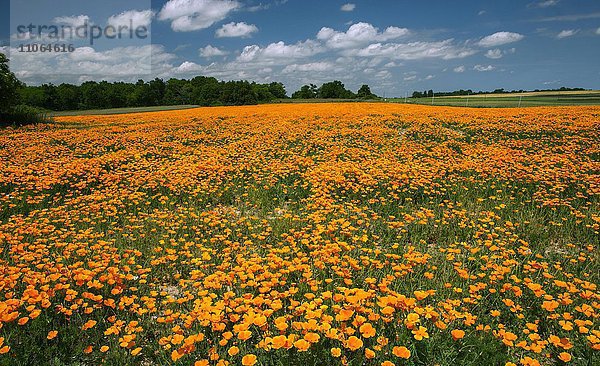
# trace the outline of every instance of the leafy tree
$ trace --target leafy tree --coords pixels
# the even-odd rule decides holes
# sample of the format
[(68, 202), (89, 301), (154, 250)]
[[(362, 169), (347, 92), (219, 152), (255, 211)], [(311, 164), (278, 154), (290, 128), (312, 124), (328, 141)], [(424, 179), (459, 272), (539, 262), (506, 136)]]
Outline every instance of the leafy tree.
[(312, 84), (308, 85), (304, 85), (297, 91), (292, 94), (292, 98), (297, 99), (313, 99), (317, 97), (318, 93), (318, 89), (316, 85)]
[(18, 104), (20, 95), (18, 91), (24, 86), (9, 69), (9, 59), (2, 53), (0, 53), (0, 113), (9, 111)]
[(258, 84), (253, 82), (252, 84), (252, 88), (256, 95), (258, 101), (270, 101), (276, 98), (270, 91), (269, 85), (267, 84)]
[(365, 84), (364, 86), (363, 84), (357, 92), (357, 97), (363, 99), (373, 99), (377, 98), (377, 96), (371, 92), (370, 88), (369, 86)]
[(19, 89), (19, 97), (21, 102), (26, 105), (43, 108), (45, 104), (45, 96), (44, 92), (41, 87), (33, 86), (30, 86)]
[(318, 94), (320, 98), (329, 99), (347, 99), (355, 97), (353, 93), (345, 88), (344, 84), (340, 80), (336, 80), (331, 82), (325, 83), (319, 88)]
[(63, 83), (56, 87), (56, 91), (57, 99), (56, 97), (57, 105), (57, 110), (74, 110), (78, 109), (79, 105), (79, 94), (77, 86)]
[(268, 86), (269, 91), (274, 97), (279, 99), (283, 99), (287, 98), (287, 93), (284, 85), (280, 82), (271, 82)]
[(256, 93), (253, 89), (251, 84), (247, 81), (230, 81), (223, 84), (220, 101), (227, 105), (242, 105), (255, 104), (259, 101)]
[(189, 81), (190, 87), (191, 100), (193, 104), (208, 106), (218, 104), (224, 104), (220, 101), (222, 89), (222, 84), (216, 78), (212, 77), (198, 76)]
[(163, 104), (168, 105), (175, 105), (192, 104), (191, 99), (191, 85), (187, 80), (179, 79), (172, 78), (167, 81), (165, 87), (165, 94), (163, 100)]

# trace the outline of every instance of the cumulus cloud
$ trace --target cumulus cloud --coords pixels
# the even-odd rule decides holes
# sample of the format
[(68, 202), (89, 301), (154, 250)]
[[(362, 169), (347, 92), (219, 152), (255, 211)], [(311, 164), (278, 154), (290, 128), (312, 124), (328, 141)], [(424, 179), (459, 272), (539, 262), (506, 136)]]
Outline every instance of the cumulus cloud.
[(328, 27), (324, 27), (317, 33), (317, 39), (324, 42), (328, 47), (336, 49), (349, 48), (358, 47), (373, 42), (382, 42), (402, 37), (407, 35), (410, 33), (408, 29), (396, 27), (388, 27), (383, 32), (379, 32), (377, 28), (368, 23), (360, 22), (350, 26), (346, 32), (340, 32)]
[(498, 32), (483, 38), (478, 42), (478, 45), (487, 48), (497, 47), (498, 46), (515, 42), (522, 40), (524, 36), (518, 33), (502, 31), (503, 32)]
[(199, 49), (199, 53), (201, 57), (205, 58), (209, 58), (227, 55), (228, 53), (229, 52), (220, 49), (211, 45), (208, 45), (204, 47)]
[(457, 67), (456, 67), (452, 70), (456, 73), (463, 73), (466, 69), (464, 65), (462, 65)]
[(65, 54), (61, 53), (18, 53), (15, 49), (11, 50), (11, 67), (19, 79), (31, 85), (52, 82), (66, 82), (77, 83), (90, 80), (125, 81), (134, 82), (141, 78), (153, 78), (164, 73), (170, 72), (173, 68), (171, 62), (175, 59), (175, 55), (168, 53), (161, 45), (136, 46), (118, 47), (102, 51), (98, 51), (91, 47), (77, 47), (74, 52)]
[(140, 27), (144, 27), (148, 28), (150, 26), (154, 13), (152, 10), (144, 10), (140, 11), (136, 10), (129, 10), (113, 16), (109, 17), (106, 23), (118, 29), (119, 26), (133, 26), (134, 29)]
[(341, 6), (341, 11), (347, 12), (351, 12), (355, 9), (356, 5), (352, 3), (348, 3)]
[(558, 39), (562, 39), (567, 38), (573, 36), (579, 32), (579, 30), (570, 29), (568, 30), (563, 30), (559, 33), (557, 34), (556, 38)]
[(473, 67), (474, 70), (481, 72), (491, 71), (495, 69), (495, 67), (491, 65), (483, 66), (485, 65), (480, 65), (478, 64)]
[(244, 22), (234, 23), (236, 22), (231, 22), (220, 27), (215, 33), (217, 38), (230, 37), (240, 37), (245, 38), (249, 37), (254, 33), (258, 32), (258, 28), (252, 24), (248, 24)]
[(246, 46), (238, 57), (237, 60), (241, 62), (264, 61), (269, 60), (286, 60), (310, 57), (318, 53), (323, 52), (323, 49), (319, 43), (312, 40), (308, 40), (303, 42), (299, 42), (295, 44), (288, 45), (282, 41), (270, 44), (265, 47), (261, 47), (257, 45)]
[(54, 18), (53, 21), (54, 23), (67, 25), (75, 28), (81, 26), (85, 25), (86, 23), (90, 24), (90, 17), (86, 15), (80, 15), (78, 16), (63, 16)]
[(335, 68), (334, 64), (330, 62), (312, 62), (314, 63), (298, 64), (294, 64), (288, 65), (283, 69), (282, 73), (306, 72), (322, 72), (331, 70)]
[(171, 28), (175, 31), (193, 31), (207, 28), (224, 19), (233, 11), (241, 7), (240, 3), (234, 0), (169, 0), (162, 8), (158, 15), (158, 20), (171, 21)]
[(487, 51), (485, 55), (487, 58), (494, 59), (498, 59), (502, 57), (503, 55), (502, 51), (499, 49), (491, 49)]
[(431, 58), (452, 59), (463, 58), (475, 54), (477, 51), (454, 44), (452, 39), (441, 41), (431, 42), (389, 43), (385, 44), (379, 43), (372, 44), (355, 52), (355, 56), (367, 57), (371, 57), (375, 56), (384, 57), (396, 60), (413, 60)]
[(181, 74), (181, 73), (185, 74), (186, 73), (199, 72), (203, 70), (203, 67), (193, 62), (188, 61), (184, 61), (182, 64), (177, 67), (174, 71), (177, 73)]

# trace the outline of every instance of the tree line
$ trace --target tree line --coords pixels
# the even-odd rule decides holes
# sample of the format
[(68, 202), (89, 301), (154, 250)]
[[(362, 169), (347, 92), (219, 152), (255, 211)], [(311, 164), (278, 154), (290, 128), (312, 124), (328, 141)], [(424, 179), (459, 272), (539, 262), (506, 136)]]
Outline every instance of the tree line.
[[(431, 90), (421, 92), (419, 91), (414, 91), (412, 94), (412, 98), (423, 98), (427, 97), (431, 98), (435, 95), (436, 97), (453, 96), (477, 95), (480, 94), (495, 94), (518, 93), (529, 92), (525, 90), (507, 90), (500, 88), (493, 91), (474, 91), (470, 89), (464, 90), (462, 89), (454, 91), (446, 92), (435, 92)], [(550, 92), (573, 91), (584, 91), (584, 88), (572, 88), (563, 87), (555, 89), (536, 89), (532, 92)]]
[(292, 99), (377, 99), (378, 97), (373, 93), (371, 91), (369, 85), (362, 85), (356, 93), (354, 93), (350, 90), (346, 89), (344, 85), (341, 81), (335, 80), (335, 81), (324, 83), (320, 88), (313, 84), (304, 85), (297, 91), (292, 94)]
[(263, 84), (245, 81), (220, 81), (212, 77), (198, 76), (189, 80), (173, 78), (165, 81), (159, 78), (148, 81), (139, 80), (135, 83), (97, 81), (90, 81), (77, 85), (63, 83), (59, 85), (45, 84), (38, 86), (25, 86), (19, 89), (19, 95), (20, 103), (54, 111), (116, 108), (129, 107), (144, 107), (166, 105), (198, 105), (205, 106), (257, 104), (287, 97), (284, 85), (278, 82)]
[[(266, 84), (244, 81), (220, 81), (213, 77), (198, 76), (189, 80), (173, 78), (165, 81), (159, 78), (149, 81), (140, 80), (135, 83), (97, 81), (90, 81), (77, 85), (63, 83), (59, 85), (45, 84), (38, 86), (21, 86), (17, 92), (19, 103), (54, 111), (158, 106), (163, 105), (195, 105), (208, 106), (231, 105), (247, 105), (270, 102), (274, 100), (288, 98), (284, 85), (278, 81)], [(378, 98), (370, 90), (369, 86), (363, 85), (356, 94), (346, 88), (339, 80), (322, 84), (318, 89), (314, 84), (303, 87), (293, 94), (293, 98), (311, 99), (315, 98), (332, 99), (369, 99)]]
[[(248, 105), (269, 102), (275, 100), (288, 98), (285, 87), (280, 81), (263, 84), (246, 81), (220, 81), (213, 77), (198, 76), (188, 80), (172, 78), (166, 81), (159, 78), (148, 81), (140, 80), (135, 83), (97, 81), (88, 81), (78, 85), (63, 83), (58, 85), (48, 84), (37, 86), (28, 86), (18, 80), (10, 70), (7, 57), (0, 52), (0, 114), (6, 114), (14, 111), (16, 107), (32, 107), (44, 110), (55, 111), (157, 106), (164, 105), (195, 105), (208, 106), (231, 105)], [(319, 98), (328, 99), (373, 99), (378, 97), (370, 91), (369, 85), (364, 85), (355, 93), (345, 88), (342, 82), (337, 80), (322, 84), (320, 88), (313, 84), (303, 86), (291, 97), (309, 99)]]

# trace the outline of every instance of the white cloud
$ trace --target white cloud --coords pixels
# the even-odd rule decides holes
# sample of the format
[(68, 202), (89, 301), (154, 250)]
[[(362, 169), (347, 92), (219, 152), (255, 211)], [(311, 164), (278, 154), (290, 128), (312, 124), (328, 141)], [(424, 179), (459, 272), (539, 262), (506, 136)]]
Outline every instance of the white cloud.
[(175, 69), (175, 72), (180, 73), (182, 73), (199, 72), (203, 70), (203, 67), (193, 62), (185, 61), (179, 66)]
[(432, 75), (427, 75), (425, 78), (425, 80), (430, 80), (434, 78), (436, 76)]
[(201, 57), (208, 58), (214, 57), (223, 56), (228, 54), (228, 52), (220, 49), (211, 45), (208, 45), (204, 47), (199, 49), (199, 53)]
[(546, 81), (542, 83), (545, 85), (550, 85), (557, 84), (561, 82), (561, 80), (552, 80), (550, 81)]
[(343, 5), (342, 5), (340, 10), (346, 12), (350, 12), (354, 10), (356, 6), (356, 5), (352, 3), (348, 3)]
[(562, 39), (567, 38), (573, 36), (579, 32), (579, 30), (570, 29), (568, 30), (563, 30), (559, 33), (557, 34), (556, 38), (558, 39)]
[(485, 10), (481, 10), (478, 12), (478, 16), (481, 16), (487, 13)]
[(498, 32), (483, 38), (478, 42), (478, 45), (487, 48), (497, 47), (498, 46), (515, 42), (522, 40), (524, 36), (518, 33), (502, 31), (503, 32)]
[(600, 35), (600, 26), (596, 31), (595, 33), (598, 35)]
[(533, 21), (544, 22), (561, 21), (572, 22), (587, 19), (595, 19), (600, 18), (600, 12), (594, 12), (596, 13), (575, 14), (563, 15), (536, 19)]
[(285, 67), (282, 72), (284, 73), (307, 72), (322, 72), (331, 70), (336, 67), (333, 63), (329, 62), (312, 62), (314, 63), (298, 64), (292, 64)]
[(317, 33), (317, 39), (325, 42), (328, 47), (337, 49), (358, 47), (373, 42), (381, 42), (399, 38), (409, 34), (409, 30), (405, 28), (393, 27), (386, 28), (383, 32), (379, 32), (377, 28), (368, 23), (360, 22), (350, 26), (346, 32), (340, 32), (330, 28), (324, 27)]
[(559, 0), (545, 0), (535, 3), (533, 3), (532, 6), (542, 8), (546, 8), (554, 6), (558, 4), (559, 2)]
[(485, 55), (487, 58), (494, 59), (498, 59), (502, 57), (503, 55), (502, 51), (499, 49), (491, 49), (487, 51)]
[(171, 28), (175, 31), (193, 31), (207, 28), (211, 26), (215, 23), (224, 19), (228, 16), (231, 11), (238, 9), (241, 5), (236, 0), (169, 0), (163, 7), (158, 15), (159, 20), (171, 21)]
[(263, 48), (257, 45), (246, 46), (238, 57), (237, 61), (244, 62), (275, 60), (287, 60), (310, 57), (323, 51), (323, 49), (319, 43), (311, 40), (290, 45), (286, 44), (282, 41), (276, 43), (272, 43)]
[(463, 73), (465, 70), (465, 66), (463, 65), (456, 67), (452, 70), (456, 73)]
[(53, 19), (53, 22), (56, 23), (61, 24), (68, 25), (74, 28), (84, 25), (90, 22), (90, 17), (86, 15), (80, 15), (78, 16), (67, 16), (57, 17)]
[(374, 77), (378, 79), (388, 79), (392, 77), (392, 74), (387, 70), (382, 70), (380, 71), (375, 73)]
[(413, 81), (417, 79), (416, 75), (408, 75), (403, 78), (404, 81)]
[(396, 60), (414, 60), (430, 58), (453, 59), (466, 57), (475, 54), (476, 51), (460, 46), (455, 45), (452, 39), (442, 41), (432, 42), (389, 43), (385, 44), (379, 43), (372, 44), (355, 52), (355, 55), (363, 57), (375, 57), (373, 56), (385, 57)]
[(165, 52), (164, 47), (157, 45), (136, 46), (118, 47), (102, 51), (98, 51), (91, 47), (79, 47), (73, 52), (67, 54), (59, 53), (18, 53), (15, 49), (11, 50), (11, 68), (22, 81), (33, 85), (52, 82), (56, 83), (65, 82), (77, 83), (90, 80), (125, 81), (134, 82), (141, 78), (151, 79), (164, 73), (170, 72), (173, 68), (171, 61), (175, 59), (175, 55)]
[(144, 10), (140, 11), (134, 10), (129, 10), (116, 15), (114, 15), (108, 18), (107, 24), (112, 26), (118, 29), (119, 26), (126, 26), (128, 27), (132, 25), (134, 30), (139, 27), (144, 27), (148, 28), (150, 26), (154, 13), (152, 10)]
[(244, 22), (234, 23), (236, 22), (230, 22), (232, 23), (225, 24), (215, 32), (216, 38), (231, 37), (240, 37), (245, 38), (250, 37), (253, 33), (258, 32), (258, 28), (254, 25), (250, 24), (250, 25)]
[(491, 65), (486, 66), (480, 65), (476, 65), (472, 68), (475, 70), (481, 72), (491, 71), (495, 69), (495, 67)]

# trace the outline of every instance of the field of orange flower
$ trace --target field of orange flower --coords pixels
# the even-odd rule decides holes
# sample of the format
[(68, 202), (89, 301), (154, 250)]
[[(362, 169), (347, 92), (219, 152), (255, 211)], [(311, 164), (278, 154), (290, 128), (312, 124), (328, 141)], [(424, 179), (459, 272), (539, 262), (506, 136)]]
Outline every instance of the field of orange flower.
[(0, 364), (71, 365), (91, 364), (274, 365), (598, 365), (600, 361), (600, 257), (600, 107), (506, 109), (472, 109), (385, 104), (354, 103), (250, 106), (104, 116), (63, 117), (56, 124), (0, 130)]

